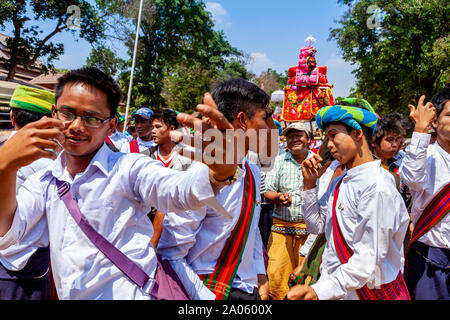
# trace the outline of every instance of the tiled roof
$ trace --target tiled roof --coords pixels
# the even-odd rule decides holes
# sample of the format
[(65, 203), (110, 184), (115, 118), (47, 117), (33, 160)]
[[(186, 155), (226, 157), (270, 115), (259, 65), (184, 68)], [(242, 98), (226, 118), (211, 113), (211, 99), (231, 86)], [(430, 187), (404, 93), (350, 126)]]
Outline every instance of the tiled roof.
[(35, 78), (30, 81), (31, 84), (56, 84), (59, 77), (60, 77), (65, 73), (59, 72), (54, 72), (56, 73), (51, 72), (47, 74), (43, 74)]

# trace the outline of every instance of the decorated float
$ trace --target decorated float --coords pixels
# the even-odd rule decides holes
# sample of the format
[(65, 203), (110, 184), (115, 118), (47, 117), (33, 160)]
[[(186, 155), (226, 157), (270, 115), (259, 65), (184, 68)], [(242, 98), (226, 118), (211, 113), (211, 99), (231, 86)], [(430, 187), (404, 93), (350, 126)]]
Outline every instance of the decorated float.
[(301, 48), (299, 58), (298, 65), (293, 67), (289, 68), (289, 78), (288, 83), (284, 88), (284, 98), (281, 119), (286, 122), (307, 121), (311, 123), (319, 109), (326, 106), (334, 105), (334, 100), (331, 89), (334, 86), (328, 82), (327, 75), (327, 66), (317, 66), (316, 55), (317, 51), (312, 44), (317, 41), (310, 35), (305, 41), (308, 45)]

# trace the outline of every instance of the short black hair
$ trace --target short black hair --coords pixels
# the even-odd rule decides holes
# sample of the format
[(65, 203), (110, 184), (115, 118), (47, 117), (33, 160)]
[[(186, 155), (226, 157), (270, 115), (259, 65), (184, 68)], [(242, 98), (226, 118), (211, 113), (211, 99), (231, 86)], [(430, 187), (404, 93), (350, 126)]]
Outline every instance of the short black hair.
[(270, 98), (265, 92), (256, 85), (250, 82), (240, 78), (232, 78), (214, 85), (211, 91), (211, 94), (220, 112), (222, 112), (228, 121), (232, 122), (239, 112), (243, 112), (251, 118), (253, 118), (257, 109), (264, 109), (269, 104)]
[(437, 113), (437, 117), (439, 117), (445, 105), (450, 99), (450, 86), (447, 86), (447, 87), (437, 93), (431, 98), (430, 102), (432, 103), (435, 108)]
[(401, 134), (402, 135), (406, 134), (406, 131), (410, 129), (410, 125), (408, 121), (404, 115), (399, 113), (390, 113), (384, 115), (379, 119), (377, 123), (377, 127), (373, 134), (372, 138), (374, 143), (379, 146), (384, 136), (389, 133)]
[(62, 93), (65, 86), (70, 83), (73, 84), (82, 83), (90, 85), (104, 92), (107, 96), (108, 106), (111, 112), (109, 116), (113, 117), (115, 116), (121, 99), (123, 95), (122, 91), (114, 79), (95, 67), (87, 67), (69, 71), (59, 78), (55, 90), (55, 104)]
[[(372, 128), (366, 127), (368, 126), (361, 125), (362, 129), (362, 131), (365, 137), (370, 149), (372, 150), (372, 142), (373, 132)], [(352, 103), (345, 101), (336, 101), (336, 105), (355, 107), (367, 110), (372, 111), (365, 107), (363, 103), (357, 103), (359, 102)], [(350, 126), (345, 124), (346, 123), (335, 121), (337, 122), (333, 122), (325, 124), (324, 129), (329, 125), (332, 123), (336, 123), (344, 125), (346, 128), (348, 133), (350, 134), (352, 130), (356, 130), (356, 129)]]
[(46, 116), (50, 118), (53, 117), (51, 113), (46, 114), (22, 109), (18, 108), (11, 108), (14, 119), (15, 124), (19, 129), (30, 123), (40, 120), (42, 117)]
[(152, 115), (150, 119), (152, 123), (155, 119), (158, 119), (162, 121), (169, 128), (172, 124), (176, 130), (177, 129), (179, 128), (179, 124), (176, 118), (177, 117), (177, 113), (173, 110), (172, 109), (164, 108), (165, 109), (155, 111)]

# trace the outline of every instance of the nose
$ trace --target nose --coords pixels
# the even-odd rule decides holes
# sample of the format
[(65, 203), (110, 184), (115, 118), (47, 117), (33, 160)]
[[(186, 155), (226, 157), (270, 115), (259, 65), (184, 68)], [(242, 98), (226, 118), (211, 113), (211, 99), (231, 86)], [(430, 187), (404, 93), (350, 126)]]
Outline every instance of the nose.
[(77, 115), (75, 119), (70, 123), (69, 128), (69, 129), (77, 131), (81, 131), (85, 129), (84, 124), (80, 116)]

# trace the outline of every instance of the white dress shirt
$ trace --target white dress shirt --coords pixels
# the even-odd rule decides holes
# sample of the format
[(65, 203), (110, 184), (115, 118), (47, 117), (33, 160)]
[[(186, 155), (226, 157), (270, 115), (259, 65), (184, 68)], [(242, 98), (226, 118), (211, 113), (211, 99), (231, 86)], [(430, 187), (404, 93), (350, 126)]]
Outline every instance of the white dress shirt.
[[(62, 153), (49, 169), (40, 171), (28, 178), (19, 191), (17, 198), (17, 207), (11, 228), (0, 240), (0, 253), (16, 243), (32, 241), (35, 228), (39, 225), (45, 225), (44, 234), (37, 234), (32, 244), (37, 243), (44, 247), (50, 245), (51, 262), (56, 289), (60, 299), (151, 299), (147, 293), (152, 285), (156, 264), (154, 250), (150, 243), (154, 228), (146, 215), (152, 205), (168, 212), (172, 211), (197, 210), (207, 205), (215, 208), (219, 212), (223, 212), (214, 195), (209, 180), (208, 167), (194, 165), (186, 173), (164, 168), (160, 163), (145, 155), (114, 153), (104, 144), (98, 151), (85, 171), (78, 174), (72, 179), (66, 168), (64, 152)], [(77, 201), (81, 211), (91, 226), (144, 270), (152, 278), (143, 290), (136, 285), (94, 246), (72, 218), (62, 200), (58, 197), (55, 178), (69, 183), (74, 197)], [(8, 258), (8, 267), (12, 270), (19, 270), (25, 265), (26, 259), (16, 255)]]
[[(164, 221), (162, 234), (157, 249), (162, 256), (170, 261), (177, 274), (187, 274), (182, 279), (190, 279), (184, 283), (185, 287), (192, 299), (215, 299), (214, 294), (205, 286), (196, 274), (209, 274), (213, 272), (219, 257), (227, 241), (239, 218), (243, 201), (244, 184), (246, 171), (244, 166), (236, 182), (230, 186), (222, 188), (217, 195), (217, 200), (227, 212), (231, 213), (232, 219), (226, 218), (210, 207), (195, 211), (190, 211), (183, 214), (176, 214), (168, 213)], [(261, 200), (259, 191), (260, 173), (257, 165), (249, 162), (256, 184), (256, 205), (247, 241), (232, 287), (251, 293), (258, 286), (257, 274), (266, 274), (262, 250), (263, 246), (258, 226)]]
[[(336, 170), (340, 166), (340, 162), (334, 159), (325, 172), (317, 181), (317, 198), (319, 199), (324, 196), (330, 184), (332, 178)], [(309, 251), (317, 238), (317, 234), (309, 233), (306, 241), (301, 247), (299, 251), (300, 256), (306, 257)], [(307, 227), (308, 232), (311, 232), (308, 226)]]
[[(417, 222), (427, 205), (450, 181), (450, 154), (440, 147), (437, 141), (430, 146), (431, 135), (423, 133), (414, 132), (410, 144), (406, 149), (406, 153), (403, 159), (400, 169), (400, 177), (409, 188), (413, 199), (412, 210), (413, 225)], [(417, 240), (430, 246), (442, 248), (450, 249), (450, 215), (447, 215), (436, 225), (429, 231)]]
[(319, 281), (312, 286), (320, 300), (343, 299), (358, 299), (356, 290), (367, 284), (368, 288), (372, 289), (395, 280), (404, 263), (403, 248), (403, 241), (409, 222), (409, 216), (401, 196), (396, 189), (394, 180), (391, 174), (381, 167), (381, 161), (371, 161), (348, 170), (341, 184), (337, 204), (337, 219), (344, 238), (348, 245), (354, 253), (347, 263), (342, 264), (337, 255), (332, 234), (332, 215), (333, 193), (336, 185), (340, 178), (334, 180), (325, 195), (317, 202), (317, 189), (312, 189), (307, 191), (303, 191), (305, 220), (310, 231), (317, 234), (325, 231), (327, 243), (323, 254)]
[[(137, 137), (138, 144), (139, 148), (139, 151), (142, 152), (148, 149), (154, 145), (155, 145), (154, 141), (153, 140), (149, 141), (145, 141), (143, 140), (139, 137)], [(130, 146), (129, 141), (128, 143), (124, 143), (120, 149), (120, 152), (126, 153), (130, 153)]]
[(116, 130), (115, 129), (114, 133), (109, 136), (115, 147), (119, 150), (124, 146), (122, 145), (128, 144), (132, 140), (132, 136), (128, 136), (125, 134)]
[[(35, 252), (40, 247), (45, 247), (44, 243), (40, 239), (44, 236), (47, 227), (44, 222), (40, 222), (33, 227), (33, 231), (27, 234), (23, 240), (23, 241), (11, 246), (4, 250), (0, 250), (0, 261), (8, 270), (20, 270), (24, 268), (28, 260)], [(16, 194), (18, 193), (19, 189), (27, 179), (29, 177), (40, 170), (47, 168), (52, 164), (53, 160), (46, 158), (41, 158), (26, 166), (19, 169), (16, 178)], [(20, 268), (16, 268), (8, 261), (11, 260), (21, 260), (22, 262)], [(13, 131), (8, 139), (9, 139), (18, 131)]]

